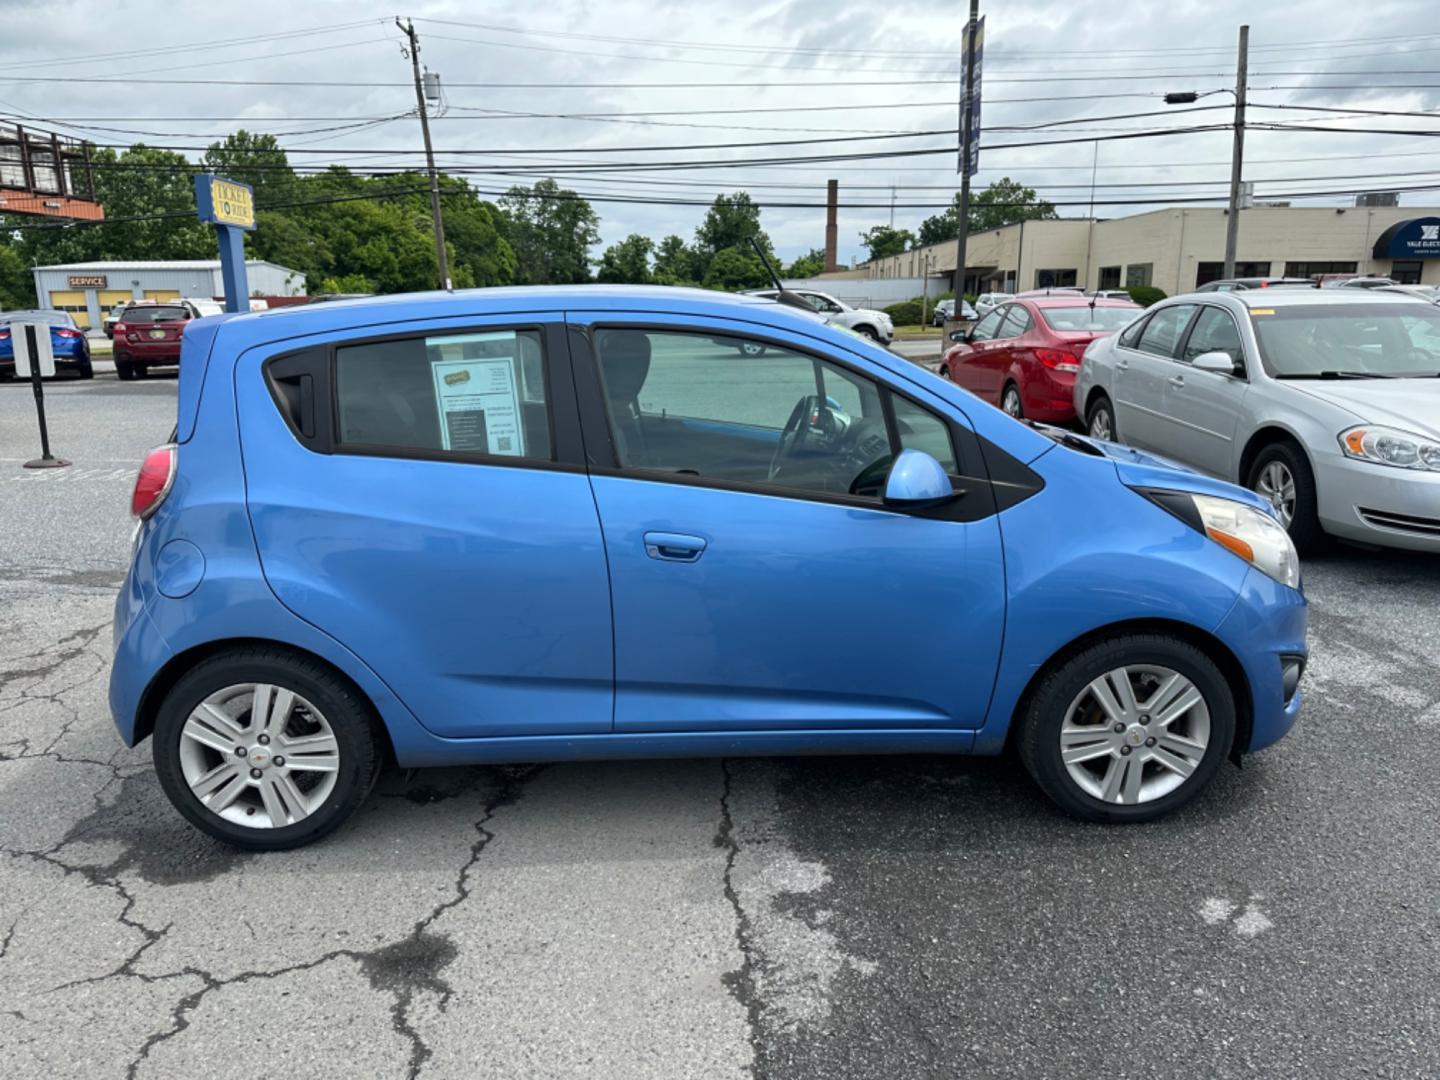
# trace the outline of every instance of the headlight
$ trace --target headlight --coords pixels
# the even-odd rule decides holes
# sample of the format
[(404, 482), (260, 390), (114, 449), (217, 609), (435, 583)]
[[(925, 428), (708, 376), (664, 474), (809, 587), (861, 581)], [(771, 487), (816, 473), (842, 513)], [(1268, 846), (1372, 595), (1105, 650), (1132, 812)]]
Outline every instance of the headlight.
[(1191, 498), (1200, 516), (1204, 531), (1208, 537), (1247, 561), (1277, 581), (1292, 588), (1299, 588), (1300, 574), (1298, 555), (1289, 534), (1271, 516), (1246, 504), (1222, 498), (1193, 494)]
[(1361, 425), (1342, 432), (1339, 437), (1343, 454), (1350, 458), (1407, 469), (1440, 472), (1440, 443), (1406, 431), (1375, 425)]

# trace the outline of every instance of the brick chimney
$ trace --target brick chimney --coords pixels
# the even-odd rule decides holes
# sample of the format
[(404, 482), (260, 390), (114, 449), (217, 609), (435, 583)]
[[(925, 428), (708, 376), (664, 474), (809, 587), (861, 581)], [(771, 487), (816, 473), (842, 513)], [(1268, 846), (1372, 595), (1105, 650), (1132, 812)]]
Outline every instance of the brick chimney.
[(824, 266), (826, 273), (838, 270), (838, 229), (837, 222), (838, 200), (838, 180), (832, 179), (827, 182), (827, 205)]

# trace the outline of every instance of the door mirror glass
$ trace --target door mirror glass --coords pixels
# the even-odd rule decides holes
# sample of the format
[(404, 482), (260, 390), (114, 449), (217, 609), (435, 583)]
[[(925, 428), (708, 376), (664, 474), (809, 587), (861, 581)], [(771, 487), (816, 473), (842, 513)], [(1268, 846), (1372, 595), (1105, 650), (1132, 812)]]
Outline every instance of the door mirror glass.
[(1235, 370), (1234, 362), (1226, 352), (1216, 350), (1203, 353), (1197, 356), (1191, 361), (1191, 365), (1198, 370), (1209, 371), (1229, 375), (1234, 374)]
[(923, 451), (905, 448), (895, 460), (885, 485), (884, 502), (887, 506), (902, 508), (921, 508), (938, 505), (954, 497), (954, 493), (950, 478), (937, 460)]
[(962, 329), (957, 329), (950, 332), (949, 336), (949, 340), (954, 343), (963, 343), (967, 341), (969, 337), (969, 332)]

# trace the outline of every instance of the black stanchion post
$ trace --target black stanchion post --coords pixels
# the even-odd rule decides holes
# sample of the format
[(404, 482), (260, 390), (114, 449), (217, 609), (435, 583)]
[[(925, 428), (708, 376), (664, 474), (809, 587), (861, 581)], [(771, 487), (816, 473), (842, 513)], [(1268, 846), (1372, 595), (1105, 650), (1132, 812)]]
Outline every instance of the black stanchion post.
[[(71, 463), (67, 460), (54, 457), (51, 453), (48, 438), (48, 430), (44, 407), (43, 389), (40, 357), (41, 353), (37, 336), (37, 326), (33, 323), (26, 323), (23, 327), (28, 353), (33, 395), (35, 399), (40, 433), (42, 453), (41, 458), (25, 462), (24, 468), (50, 468), (65, 467)], [(48, 335), (49, 330), (48, 325), (45, 329)]]

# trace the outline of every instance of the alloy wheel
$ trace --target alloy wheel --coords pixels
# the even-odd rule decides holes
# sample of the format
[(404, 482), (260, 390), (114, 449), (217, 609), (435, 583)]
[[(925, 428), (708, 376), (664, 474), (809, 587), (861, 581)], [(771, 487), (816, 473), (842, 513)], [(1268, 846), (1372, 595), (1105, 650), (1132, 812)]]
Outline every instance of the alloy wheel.
[(1108, 409), (1100, 407), (1094, 410), (1090, 419), (1088, 434), (1093, 438), (1109, 442), (1112, 438), (1112, 428)]
[(1296, 487), (1294, 478), (1289, 469), (1282, 461), (1272, 460), (1265, 465), (1256, 478), (1254, 490), (1270, 502), (1280, 519), (1283, 526), (1288, 530), (1294, 518), (1296, 499)]
[(191, 711), (181, 730), (179, 753), (181, 771), (194, 796), (211, 812), (232, 823), (258, 829), (281, 828), (302, 821), (323, 805), (336, 786), (340, 761), (339, 743), (330, 724), (315, 706), (286, 687), (262, 683), (235, 684), (212, 693)]
[(1106, 803), (1133, 805), (1160, 799), (1182, 786), (1199, 767), (1206, 754), (1211, 732), (1210, 712), (1203, 695), (1189, 678), (1170, 668), (1154, 665), (1132, 665), (1111, 670), (1091, 681), (1070, 704), (1060, 731), (1061, 759), (1073, 782), (1089, 795)]
[(1018, 390), (1012, 386), (1006, 390), (1002, 399), (1002, 408), (1006, 414), (1014, 418), (1021, 418), (1023, 414), (1022, 406)]

